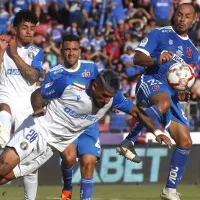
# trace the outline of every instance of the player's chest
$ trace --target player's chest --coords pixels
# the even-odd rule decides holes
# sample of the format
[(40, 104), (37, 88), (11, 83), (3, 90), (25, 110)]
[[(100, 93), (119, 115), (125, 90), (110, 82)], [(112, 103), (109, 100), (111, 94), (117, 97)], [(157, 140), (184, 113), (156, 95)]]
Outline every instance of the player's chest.
[(173, 38), (173, 37), (169, 35), (168, 37), (164, 37), (160, 40), (163, 41), (159, 43), (159, 47), (161, 52), (165, 50), (167, 50), (172, 52), (186, 61), (186, 60), (190, 60), (192, 58), (194, 51), (193, 53), (193, 48), (191, 43), (189, 41), (181, 40), (181, 39), (177, 37), (178, 38)]

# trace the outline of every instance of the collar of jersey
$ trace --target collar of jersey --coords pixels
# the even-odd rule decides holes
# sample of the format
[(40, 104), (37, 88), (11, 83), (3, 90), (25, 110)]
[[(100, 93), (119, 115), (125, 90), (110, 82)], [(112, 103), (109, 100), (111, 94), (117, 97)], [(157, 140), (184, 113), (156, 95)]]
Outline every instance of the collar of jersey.
[(177, 34), (173, 28), (171, 25), (171, 27), (173, 32), (174, 32), (183, 40), (188, 40), (189, 39), (188, 35), (185, 37), (183, 37)]
[(18, 49), (19, 48), (27, 49), (32, 45), (30, 44), (26, 46), (21, 46), (17, 45)]
[(62, 62), (62, 66), (63, 65), (65, 70), (68, 72), (75, 72), (79, 70), (80, 68), (80, 60), (78, 60), (78, 64), (76, 68), (77, 69), (67, 69), (65, 66), (64, 61)]

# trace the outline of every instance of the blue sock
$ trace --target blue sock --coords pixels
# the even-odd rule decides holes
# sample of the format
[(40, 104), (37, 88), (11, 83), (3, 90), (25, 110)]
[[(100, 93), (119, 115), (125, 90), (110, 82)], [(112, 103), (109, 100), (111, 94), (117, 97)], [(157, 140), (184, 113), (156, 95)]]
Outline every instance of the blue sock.
[(83, 200), (90, 200), (92, 196), (94, 185), (93, 177), (91, 178), (83, 178), (81, 179), (80, 194), (80, 199)]
[[(152, 119), (156, 126), (156, 127), (160, 128), (161, 127), (162, 119), (163, 121), (162, 113), (161, 113), (156, 105), (154, 105), (150, 107), (145, 110), (144, 111), (146, 115)], [(144, 127), (144, 126), (141, 122), (137, 122), (136, 124), (129, 134), (129, 135), (125, 138), (130, 140), (134, 142), (135, 142), (144, 131), (145, 129), (146, 131), (146, 127)]]
[(189, 154), (190, 150), (190, 148), (182, 148), (177, 146), (173, 153), (171, 161), (171, 165), (170, 169), (166, 186), (168, 188), (177, 188), (177, 186), (181, 179), (185, 170), (188, 159)]
[(62, 163), (61, 166), (61, 168), (63, 180), (64, 183), (63, 190), (70, 191), (72, 191), (72, 180), (74, 165), (73, 165), (69, 167), (64, 167)]

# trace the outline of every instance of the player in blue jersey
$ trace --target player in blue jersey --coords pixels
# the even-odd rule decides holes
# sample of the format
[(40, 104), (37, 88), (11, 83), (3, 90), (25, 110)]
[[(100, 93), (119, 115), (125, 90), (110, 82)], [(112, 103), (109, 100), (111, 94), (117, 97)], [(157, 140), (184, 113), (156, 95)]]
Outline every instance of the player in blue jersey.
[[(111, 107), (128, 113), (139, 120), (153, 133), (154, 133), (159, 142), (164, 141), (171, 147), (171, 142), (167, 137), (139, 107), (133, 105), (131, 101), (125, 98), (119, 90), (119, 77), (113, 70), (102, 70), (94, 80), (89, 81), (83, 78), (79, 78), (71, 76), (67, 76), (64, 74), (51, 82), (44, 81), (43, 86), (32, 93), (31, 101), (33, 106), (37, 111), (42, 110), (45, 115), (38, 117), (33, 117), (31, 114), (21, 125), (16, 132), (14, 136), (9, 142), (0, 157), (0, 184), (4, 184), (13, 179), (24, 176), (36, 170), (46, 162), (53, 155), (56, 150), (62, 154), (69, 144), (73, 142), (76, 138), (82, 134), (85, 128), (101, 119)], [(42, 104), (49, 100), (46, 110), (42, 108)], [(34, 113), (34, 116), (36, 115), (39, 113)]]
[[(182, 3), (184, 4), (179, 5), (175, 13), (174, 20), (174, 26), (165, 27), (151, 31), (141, 42), (137, 48), (134, 60), (135, 65), (145, 66), (145, 72), (139, 80), (136, 89), (137, 104), (141, 105), (146, 108), (145, 113), (159, 126), (163, 125), (168, 128), (168, 130), (171, 136), (175, 141), (177, 145), (171, 160), (170, 169), (166, 186), (160, 194), (162, 199), (173, 200), (179, 200), (180, 196), (176, 189), (180, 180), (184, 173), (192, 143), (187, 120), (181, 107), (179, 100), (188, 100), (189, 96), (188, 90), (181, 94), (181, 95), (168, 85), (166, 79), (166, 73), (170, 66), (177, 62), (181, 62), (186, 63), (192, 66), (196, 64), (198, 58), (198, 54), (197, 50), (187, 36), (188, 31), (196, 21), (196, 12), (194, 7), (190, 4)], [(143, 130), (143, 126), (138, 123), (136, 125), (128, 136), (117, 149), (118, 152), (134, 162), (140, 162), (140, 159), (137, 155), (134, 149), (134, 143), (140, 134), (137, 133)]]

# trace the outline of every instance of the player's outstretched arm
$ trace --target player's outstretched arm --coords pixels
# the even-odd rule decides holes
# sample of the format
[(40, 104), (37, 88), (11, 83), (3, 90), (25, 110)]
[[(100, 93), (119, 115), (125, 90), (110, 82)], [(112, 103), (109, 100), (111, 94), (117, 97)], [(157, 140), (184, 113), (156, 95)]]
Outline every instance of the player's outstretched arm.
[(9, 43), (10, 49), (10, 53), (12, 57), (20, 72), (24, 79), (26, 79), (31, 85), (38, 81), (40, 74), (39, 70), (25, 63), (22, 58), (18, 55), (17, 50), (17, 44), (15, 39), (14, 39)]
[(171, 61), (173, 56), (173, 53), (169, 51), (164, 52), (158, 57), (160, 58), (152, 58), (148, 56), (144, 53), (140, 51), (136, 51), (136, 53), (134, 57), (134, 65), (137, 65), (145, 67), (152, 67), (156, 65), (162, 64), (166, 62)]
[(32, 107), (34, 111), (33, 115), (34, 117), (38, 117), (42, 116), (46, 114), (46, 109), (45, 111), (44, 106), (46, 106), (49, 102), (49, 100), (44, 99), (41, 94), (41, 88), (36, 89), (32, 94), (31, 97), (31, 101)]
[(135, 105), (134, 104), (130, 112), (128, 113), (134, 117), (146, 126), (147, 129), (155, 135), (156, 139), (156, 141), (157, 141), (161, 144), (163, 142), (168, 145), (169, 148), (171, 148), (172, 144), (170, 138), (167, 136), (166, 135), (163, 131), (163, 130), (157, 128), (153, 121), (146, 115), (142, 109)]

